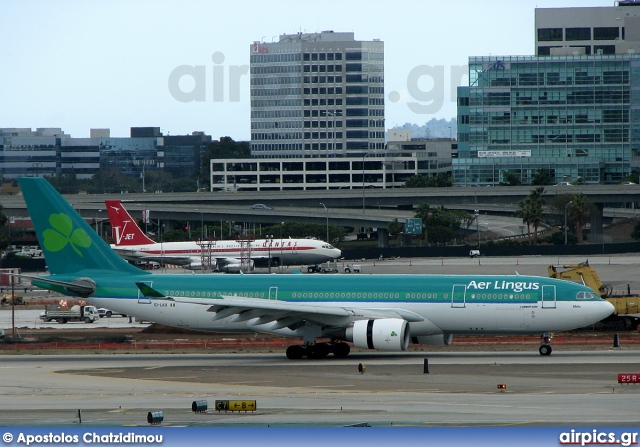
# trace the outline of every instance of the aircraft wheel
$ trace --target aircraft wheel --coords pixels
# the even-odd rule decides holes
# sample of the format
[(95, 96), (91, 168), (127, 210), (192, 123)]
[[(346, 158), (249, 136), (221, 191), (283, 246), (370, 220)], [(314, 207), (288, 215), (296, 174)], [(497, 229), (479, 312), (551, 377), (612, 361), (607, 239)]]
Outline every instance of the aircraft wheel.
[(347, 357), (350, 352), (350, 345), (344, 342), (337, 342), (339, 343), (334, 343), (332, 347), (332, 352), (336, 358), (343, 358)]
[(307, 353), (307, 357), (310, 359), (321, 359), (326, 357), (330, 353), (331, 349), (327, 343), (317, 343), (308, 345), (306, 349)]
[(550, 345), (541, 345), (539, 349), (539, 351), (540, 355), (547, 356), (551, 354), (552, 353), (552, 349)]
[(297, 345), (291, 345), (293, 346), (289, 346), (286, 350), (286, 355), (288, 359), (300, 359), (304, 356), (306, 351), (304, 347), (305, 346)]
[(349, 268), (345, 268), (345, 273), (350, 273), (351, 271)]

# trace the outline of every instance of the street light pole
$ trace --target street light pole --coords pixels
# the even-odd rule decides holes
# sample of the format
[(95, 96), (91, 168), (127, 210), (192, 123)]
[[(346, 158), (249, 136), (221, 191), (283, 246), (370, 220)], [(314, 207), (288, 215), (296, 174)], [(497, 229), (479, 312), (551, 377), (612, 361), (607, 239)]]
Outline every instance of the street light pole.
[(203, 217), (203, 213), (201, 210), (197, 209), (194, 210), (197, 211), (200, 213), (201, 219), (201, 240), (204, 240), (204, 230)]
[(98, 221), (97, 216), (102, 210), (100, 209), (98, 210), (97, 210), (94, 218), (95, 226), (95, 230), (98, 235), (100, 235), (99, 231), (98, 230)]
[(479, 222), (479, 210), (474, 210), (475, 218), (476, 216), (477, 230), (477, 237), (478, 251), (480, 248), (480, 241)]
[(564, 245), (567, 245), (567, 209), (570, 204), (572, 204), (572, 201), (570, 201), (565, 205), (564, 210)]
[(371, 154), (367, 153), (363, 155), (362, 160), (362, 214), (365, 214), (365, 158)]
[(328, 210), (324, 203), (319, 203), (324, 207), (326, 214), (326, 242), (329, 243), (329, 219)]

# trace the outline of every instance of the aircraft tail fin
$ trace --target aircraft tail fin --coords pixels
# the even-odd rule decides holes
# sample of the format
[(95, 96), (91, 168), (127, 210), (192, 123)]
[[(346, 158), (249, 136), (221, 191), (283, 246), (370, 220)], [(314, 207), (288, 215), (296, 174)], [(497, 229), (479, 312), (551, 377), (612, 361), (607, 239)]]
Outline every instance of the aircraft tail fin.
[(107, 210), (112, 229), (112, 234), (115, 246), (120, 247), (138, 245), (155, 244), (155, 242), (145, 235), (145, 233), (140, 229), (135, 221), (123, 206), (119, 200), (105, 200)]
[(117, 255), (110, 247), (94, 230), (54, 188), (45, 178), (18, 178), (18, 182), (22, 191), (26, 205), (49, 270), (53, 274), (74, 274), (89, 270), (98, 270), (105, 273), (126, 274), (133, 274), (148, 273), (133, 266)]

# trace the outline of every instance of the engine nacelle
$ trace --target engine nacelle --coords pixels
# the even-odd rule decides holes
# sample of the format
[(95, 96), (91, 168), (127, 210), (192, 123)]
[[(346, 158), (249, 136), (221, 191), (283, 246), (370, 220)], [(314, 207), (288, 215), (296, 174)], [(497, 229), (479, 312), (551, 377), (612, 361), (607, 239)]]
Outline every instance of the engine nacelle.
[(244, 262), (235, 262), (226, 264), (218, 267), (219, 272), (230, 273), (239, 273), (242, 271), (253, 271), (255, 264), (253, 260), (249, 260)]
[(439, 345), (439, 346), (448, 345), (452, 342), (453, 338), (453, 334), (434, 334), (436, 335), (421, 336), (413, 337), (412, 342), (416, 344)]
[(405, 319), (389, 318), (387, 319), (363, 320), (355, 321), (351, 326), (346, 329), (345, 337), (347, 341), (351, 341), (356, 347), (368, 349), (373, 349), (387, 351), (404, 351), (408, 348), (410, 337), (409, 323)]

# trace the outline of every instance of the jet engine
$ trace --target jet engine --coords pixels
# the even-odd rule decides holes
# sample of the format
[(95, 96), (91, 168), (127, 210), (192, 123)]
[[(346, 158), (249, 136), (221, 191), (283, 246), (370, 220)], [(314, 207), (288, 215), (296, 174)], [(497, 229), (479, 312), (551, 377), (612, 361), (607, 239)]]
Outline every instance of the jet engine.
[(345, 330), (345, 339), (352, 342), (356, 347), (368, 349), (373, 349), (385, 351), (404, 351), (408, 348), (410, 337), (409, 323), (405, 319), (390, 318), (384, 319), (360, 320), (356, 321), (349, 327)]

